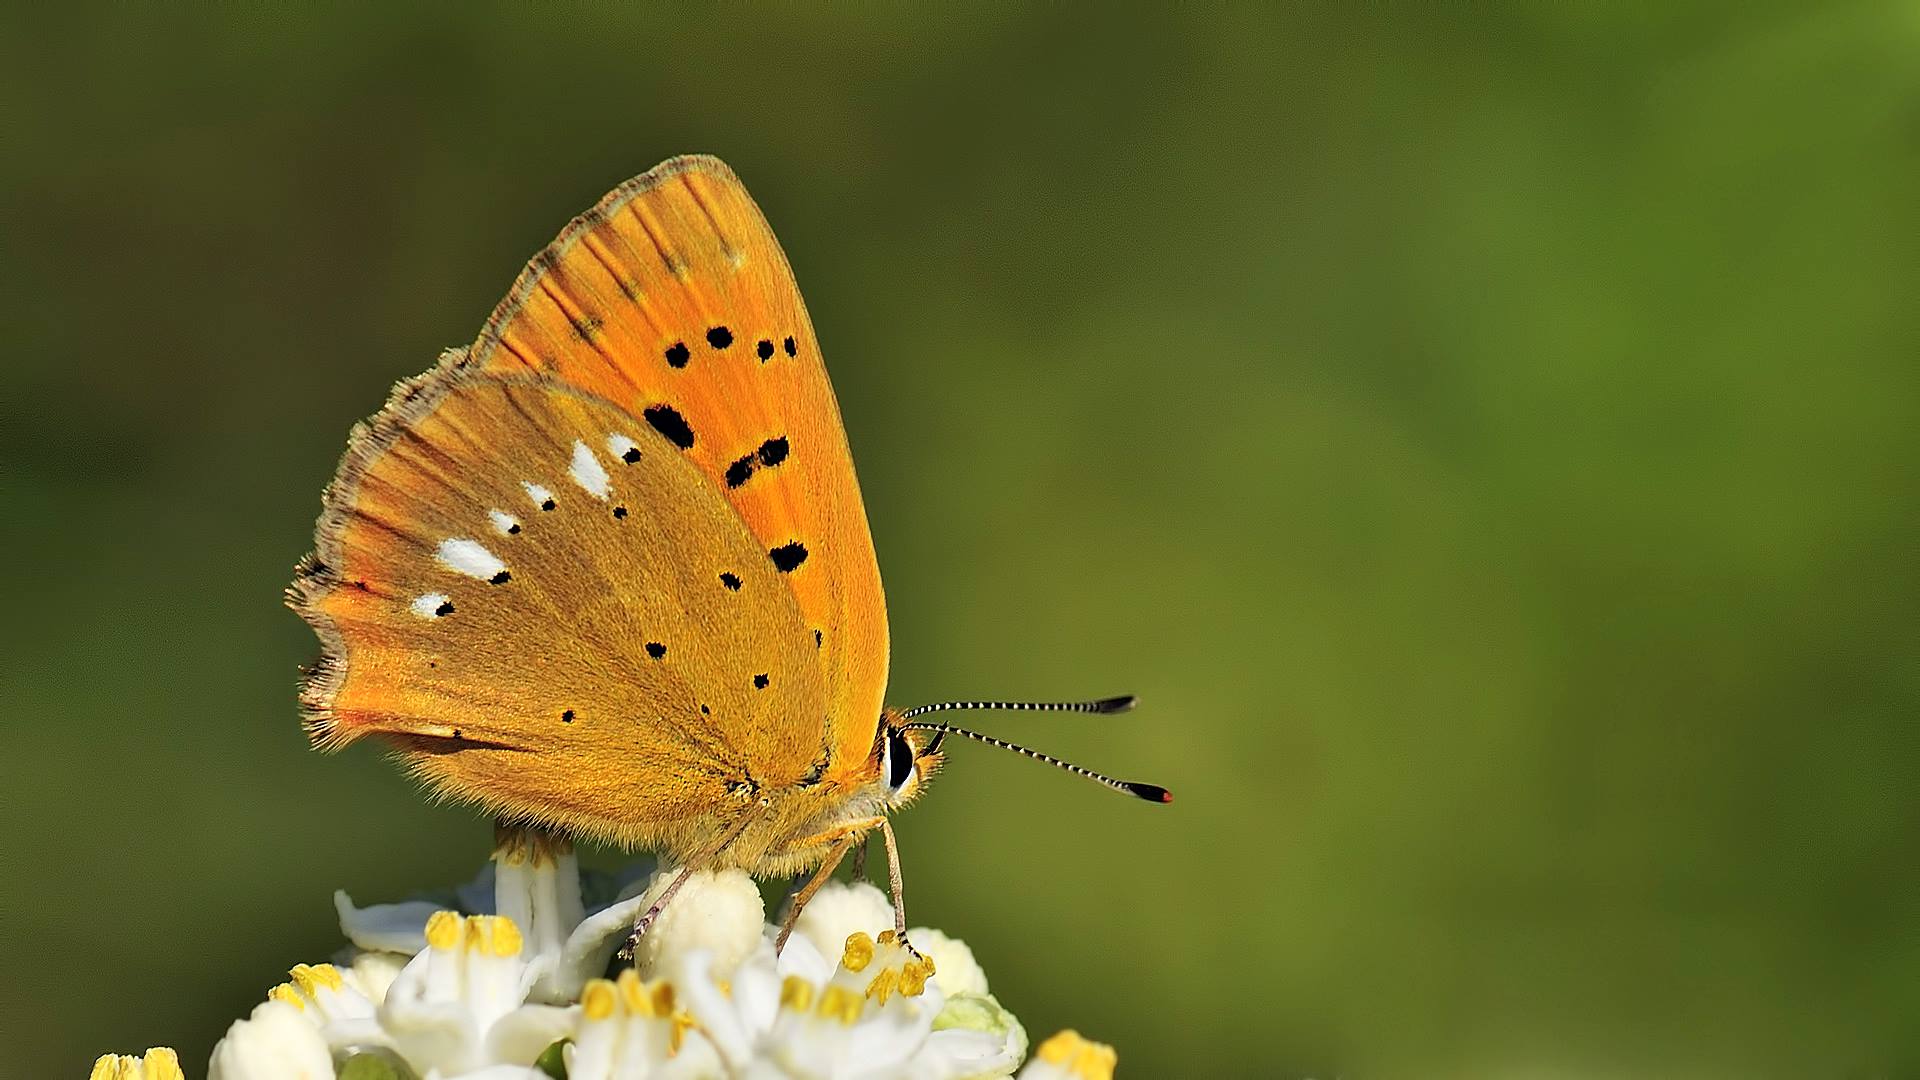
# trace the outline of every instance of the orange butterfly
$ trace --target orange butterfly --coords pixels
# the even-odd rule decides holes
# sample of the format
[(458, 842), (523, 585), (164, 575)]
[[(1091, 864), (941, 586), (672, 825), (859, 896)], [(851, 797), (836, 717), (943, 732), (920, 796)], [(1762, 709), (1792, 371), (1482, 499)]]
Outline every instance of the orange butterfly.
[(1076, 703), (953, 702), (902, 711), (883, 707), (889, 644), (881, 580), (837, 404), (791, 269), (763, 216), (727, 165), (697, 156), (673, 159), (615, 189), (530, 262), (471, 347), (447, 352), (433, 370), (398, 385), (382, 411), (354, 430), (288, 601), (316, 630), (325, 651), (301, 691), (309, 735), (325, 750), (380, 735), (432, 789), (477, 803), (506, 822), (656, 850), (682, 869), (660, 904), (695, 870), (737, 867), (759, 876), (817, 871), (791, 907), (788, 923), (849, 851), (877, 827), (885, 836), (901, 933), (897, 848), (885, 814), (910, 802), (941, 764), (940, 740), (952, 733), (1017, 750), (1151, 801), (1171, 801), (1164, 788), (1117, 781), (971, 731), (915, 718), (945, 708), (1017, 708), (1117, 712), (1132, 698)]

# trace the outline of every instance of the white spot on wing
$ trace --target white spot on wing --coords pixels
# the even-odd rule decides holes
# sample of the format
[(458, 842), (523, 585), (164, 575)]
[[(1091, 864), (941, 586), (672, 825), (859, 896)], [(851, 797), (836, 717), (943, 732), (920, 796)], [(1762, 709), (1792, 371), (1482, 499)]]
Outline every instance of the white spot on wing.
[(638, 444), (632, 439), (622, 434), (614, 433), (607, 436), (606, 444), (610, 453), (617, 460), (625, 460), (629, 452), (638, 449)]
[(437, 593), (428, 593), (418, 597), (411, 602), (411, 610), (417, 615), (424, 618), (439, 618), (438, 609), (450, 599), (445, 594)]
[(570, 476), (581, 488), (598, 499), (605, 500), (610, 491), (608, 474), (591, 450), (583, 441), (575, 440), (569, 471)]
[(477, 541), (463, 538), (449, 538), (440, 543), (437, 554), (440, 561), (449, 568), (471, 577), (484, 580), (492, 578), (506, 569), (501, 560)]
[(541, 507), (548, 501), (552, 499), (552, 493), (541, 485), (523, 481), (523, 486), (537, 509)]
[(489, 517), (497, 531), (503, 535), (512, 535), (514, 529), (518, 528), (519, 522), (514, 517), (498, 509), (489, 509)]

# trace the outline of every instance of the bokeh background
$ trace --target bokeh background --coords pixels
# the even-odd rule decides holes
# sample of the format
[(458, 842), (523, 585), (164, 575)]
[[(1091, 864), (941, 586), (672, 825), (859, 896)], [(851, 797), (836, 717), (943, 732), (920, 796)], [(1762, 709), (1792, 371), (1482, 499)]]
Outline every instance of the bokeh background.
[(1920, 1069), (1920, 528), (1920, 15), (1894, 4), (1656, 12), (1640, 7), (1438, 10), (921, 11), (440, 9), (399, 13), (7, 11), (0, 37), (6, 151), (0, 497), (5, 583), (0, 749), (6, 824), (0, 1074), (80, 1076), (95, 1053), (176, 1043), (192, 1065), (289, 965), (333, 950), (332, 888), (372, 901), (466, 878), (487, 854), (490, 829), (470, 812), (428, 805), (376, 751), (313, 755), (295, 726), (294, 670), (316, 647), (279, 599), (351, 424), (444, 347), (467, 342), (526, 258), (611, 185), (679, 151), (716, 152), (736, 166), (778, 228), (808, 297), (850, 430), (892, 604), (895, 700), (1141, 693), (1138, 713), (1108, 720), (980, 716), (981, 726), (1179, 792), (1170, 809), (1128, 802), (1017, 759), (962, 745), (934, 795), (900, 821), (914, 917), (970, 939), (1004, 1000), (1038, 1034), (1066, 1024), (1119, 1044), (1125, 1076), (1917, 1074)]

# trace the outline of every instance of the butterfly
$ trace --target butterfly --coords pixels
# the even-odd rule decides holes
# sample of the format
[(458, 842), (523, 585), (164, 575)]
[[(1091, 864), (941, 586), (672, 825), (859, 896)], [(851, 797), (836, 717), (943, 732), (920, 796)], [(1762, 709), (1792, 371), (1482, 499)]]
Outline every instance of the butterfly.
[(1164, 788), (1112, 779), (1009, 743), (921, 716), (955, 708), (1017, 708), (1109, 713), (1130, 707), (1132, 697), (1066, 703), (948, 702), (902, 710), (883, 706), (890, 645), (881, 580), (849, 448), (815, 335), (783, 250), (739, 179), (715, 157), (676, 157), (614, 189), (530, 262), (470, 347), (448, 351), (428, 373), (399, 383), (381, 411), (355, 428), (288, 598), (323, 646), (300, 691), (307, 733), (324, 750), (377, 736), (433, 791), (477, 804), (507, 824), (655, 851), (682, 870), (635, 931), (642, 931), (693, 871), (737, 867), (760, 877), (813, 872), (789, 909), (788, 924), (847, 854), (877, 829), (886, 839), (899, 933), (905, 932), (897, 848), (887, 815), (913, 801), (943, 764), (942, 739), (953, 734), (1019, 751), (1149, 801), (1171, 801)]

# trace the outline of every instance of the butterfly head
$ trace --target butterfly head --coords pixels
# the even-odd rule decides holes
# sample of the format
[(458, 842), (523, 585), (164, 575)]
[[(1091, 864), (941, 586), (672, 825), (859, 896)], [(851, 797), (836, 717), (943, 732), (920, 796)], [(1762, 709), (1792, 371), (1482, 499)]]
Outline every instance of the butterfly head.
[(882, 713), (876, 734), (877, 772), (888, 810), (904, 807), (919, 797), (932, 777), (944, 763), (944, 754), (940, 751), (941, 733), (906, 727), (900, 710), (889, 708)]

